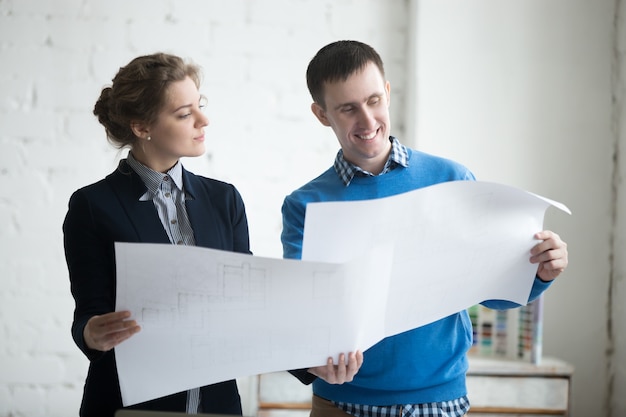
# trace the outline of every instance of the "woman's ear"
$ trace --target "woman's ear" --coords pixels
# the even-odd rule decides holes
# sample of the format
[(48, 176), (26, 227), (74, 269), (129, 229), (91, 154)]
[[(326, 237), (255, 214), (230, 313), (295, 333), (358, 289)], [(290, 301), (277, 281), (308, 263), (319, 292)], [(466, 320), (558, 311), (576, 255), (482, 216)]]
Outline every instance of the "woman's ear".
[(137, 121), (132, 121), (130, 125), (130, 127), (133, 133), (136, 137), (145, 139), (149, 137), (150, 136), (149, 131), (149, 129), (146, 123)]
[(311, 105), (311, 109), (313, 113), (320, 122), (325, 126), (330, 126), (330, 122), (326, 116), (326, 112), (322, 107), (322, 106), (315, 102), (314, 101)]

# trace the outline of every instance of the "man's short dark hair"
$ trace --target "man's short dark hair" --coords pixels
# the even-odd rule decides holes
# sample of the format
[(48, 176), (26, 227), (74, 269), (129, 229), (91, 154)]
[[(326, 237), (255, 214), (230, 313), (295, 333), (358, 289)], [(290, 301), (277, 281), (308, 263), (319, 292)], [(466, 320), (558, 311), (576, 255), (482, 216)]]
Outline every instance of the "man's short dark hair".
[(370, 46), (359, 41), (347, 40), (341, 40), (329, 44), (320, 49), (310, 62), (307, 69), (306, 76), (308, 89), (314, 101), (325, 109), (324, 96), (324, 84), (328, 82), (345, 81), (349, 76), (358, 71), (364, 69), (368, 63), (372, 62), (378, 67), (384, 79), (384, 68), (382, 60), (378, 53)]

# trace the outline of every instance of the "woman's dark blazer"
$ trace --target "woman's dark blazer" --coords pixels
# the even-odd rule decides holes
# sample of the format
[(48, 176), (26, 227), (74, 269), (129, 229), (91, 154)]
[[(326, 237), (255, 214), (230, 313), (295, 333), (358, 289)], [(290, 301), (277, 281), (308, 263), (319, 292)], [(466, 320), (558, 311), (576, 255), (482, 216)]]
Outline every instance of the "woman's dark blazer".
[[(170, 243), (153, 202), (138, 200), (147, 190), (142, 180), (123, 159), (117, 170), (99, 182), (77, 190), (70, 198), (68, 211), (63, 224), (65, 254), (68, 267), (72, 294), (75, 300), (75, 307), (72, 334), (76, 343), (90, 361), (80, 412), (80, 416), (112, 416), (122, 405), (113, 349), (107, 353), (88, 349), (83, 338), (83, 328), (92, 316), (115, 311), (115, 271), (114, 242)], [(250, 254), (247, 220), (243, 200), (234, 185), (195, 175), (183, 169), (183, 184), (187, 195), (186, 206), (197, 246)], [(241, 403), (235, 380), (201, 387), (203, 413), (241, 414)], [(173, 395), (137, 405), (132, 408), (172, 411), (185, 411), (186, 391)]]

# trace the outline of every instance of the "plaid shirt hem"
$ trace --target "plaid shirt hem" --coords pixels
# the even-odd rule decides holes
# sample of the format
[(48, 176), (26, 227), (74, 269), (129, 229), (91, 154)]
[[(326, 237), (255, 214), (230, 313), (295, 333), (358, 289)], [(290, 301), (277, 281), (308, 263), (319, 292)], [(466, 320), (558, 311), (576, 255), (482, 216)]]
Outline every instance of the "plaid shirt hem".
[(468, 412), (470, 405), (467, 395), (463, 397), (449, 401), (418, 404), (410, 404), (387, 406), (376, 406), (346, 403), (340, 402), (332, 402), (345, 412), (356, 417), (462, 417)]

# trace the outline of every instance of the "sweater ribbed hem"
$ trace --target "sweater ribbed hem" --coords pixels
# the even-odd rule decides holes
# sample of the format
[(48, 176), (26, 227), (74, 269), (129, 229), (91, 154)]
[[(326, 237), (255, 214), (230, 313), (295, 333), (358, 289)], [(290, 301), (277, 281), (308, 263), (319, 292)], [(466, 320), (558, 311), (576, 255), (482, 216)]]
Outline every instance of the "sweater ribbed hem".
[(387, 391), (379, 389), (371, 389), (355, 386), (349, 383), (338, 385), (328, 384), (318, 378), (313, 384), (313, 393), (327, 400), (347, 403), (358, 404), (382, 406), (412, 404), (421, 404), (454, 400), (467, 395), (465, 376), (466, 375), (462, 374), (442, 385), (420, 389), (400, 391)]

